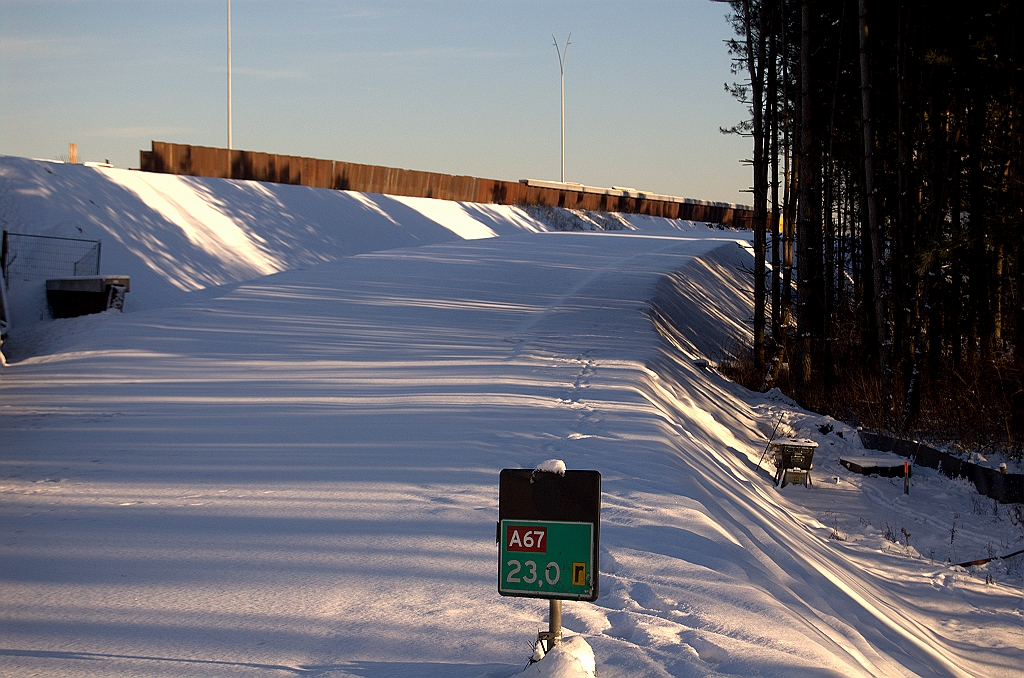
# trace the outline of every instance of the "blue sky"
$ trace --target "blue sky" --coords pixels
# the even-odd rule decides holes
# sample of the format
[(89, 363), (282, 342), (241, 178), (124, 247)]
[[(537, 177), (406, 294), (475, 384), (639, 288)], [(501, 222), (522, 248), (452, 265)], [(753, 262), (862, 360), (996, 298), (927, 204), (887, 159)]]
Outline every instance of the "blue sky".
[[(427, 2), (329, 2), (232, 0), (233, 144), (236, 148), (512, 180), (528, 178), (558, 180), (560, 171), (559, 68), (552, 33), (562, 42), (572, 33), (566, 64), (566, 180), (604, 186), (615, 185), (695, 198), (749, 203), (750, 170), (739, 161), (750, 156), (749, 140), (721, 135), (717, 128), (736, 124), (746, 113), (722, 88), (734, 79), (724, 41), (731, 36), (723, 5), (705, 0), (662, 2)], [(226, 147), (226, 0), (33, 0), (0, 2), (0, 154), (48, 158), (66, 156), (68, 142), (78, 142), (80, 158), (137, 168), (139, 151), (155, 140)]]

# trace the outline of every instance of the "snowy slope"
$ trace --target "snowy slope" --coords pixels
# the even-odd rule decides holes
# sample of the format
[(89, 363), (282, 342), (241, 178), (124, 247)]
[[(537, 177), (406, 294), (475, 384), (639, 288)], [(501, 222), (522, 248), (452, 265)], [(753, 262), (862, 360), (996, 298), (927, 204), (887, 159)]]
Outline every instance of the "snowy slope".
[[(1009, 561), (970, 572), (946, 564), (1019, 544), (1021, 530), (960, 484), (920, 469), (909, 497), (892, 481), (851, 476), (836, 460), (857, 445), (855, 432), (770, 395), (753, 394), (692, 363), (745, 331), (747, 251), (742, 234), (653, 219), (629, 221), (630, 231), (581, 233), (550, 232), (551, 220), (519, 210), (395, 199), (235, 182), (161, 177), (2, 158), (10, 214), (29, 227), (100, 232), (119, 272), (133, 275), (134, 311), (23, 325), (3, 348), (12, 362), (0, 372), (0, 544), (0, 673), (102, 675), (510, 676), (522, 672), (547, 609), (543, 602), (497, 596), (495, 530), (498, 470), (555, 458), (603, 473), (601, 596), (595, 604), (565, 602), (564, 626), (592, 646), (600, 676), (827, 675), (1018, 675), (1024, 656), (1024, 607), (1020, 571)], [(768, 463), (757, 466), (767, 436), (781, 414), (781, 432), (819, 440), (814, 488), (771, 486)], [(145, 197), (139, 182), (157, 184), (163, 198)], [(661, 334), (650, 320), (652, 303), (666, 320)]]
[(127, 299), (127, 311), (182, 304), (197, 292), (231, 285), (272, 273), (306, 267), (345, 256), (371, 251), (536, 230), (540, 225), (523, 212), (510, 207), (477, 205), (313, 189), (299, 186), (186, 177), (4, 157), (0, 157), (0, 198), (6, 231), (102, 240), (103, 273), (131, 273), (136, 289)]

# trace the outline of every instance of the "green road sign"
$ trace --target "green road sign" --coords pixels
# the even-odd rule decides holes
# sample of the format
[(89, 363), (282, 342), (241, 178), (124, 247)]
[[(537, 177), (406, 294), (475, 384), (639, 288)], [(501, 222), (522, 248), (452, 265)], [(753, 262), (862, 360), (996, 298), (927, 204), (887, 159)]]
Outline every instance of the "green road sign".
[(594, 524), (585, 522), (541, 521), (537, 520), (500, 520), (499, 594), (505, 595), (574, 600), (593, 600), (595, 591), (594, 552)]

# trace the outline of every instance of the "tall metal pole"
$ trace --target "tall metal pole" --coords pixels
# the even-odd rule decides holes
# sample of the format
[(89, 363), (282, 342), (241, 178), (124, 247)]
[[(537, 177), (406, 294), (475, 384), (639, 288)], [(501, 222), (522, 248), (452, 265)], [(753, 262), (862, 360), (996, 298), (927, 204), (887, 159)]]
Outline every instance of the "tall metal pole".
[(227, 0), (227, 146), (228, 150), (232, 150), (232, 69), (231, 46), (231, 1)]
[(570, 43), (571, 33), (570, 33), (565, 43), (564, 48), (560, 49), (554, 35), (552, 35), (559, 59), (561, 78), (561, 175), (560, 180), (563, 184), (565, 180), (564, 169), (565, 141), (565, 114), (564, 105), (565, 101), (564, 84), (564, 70), (565, 58), (567, 54), (567, 48)]

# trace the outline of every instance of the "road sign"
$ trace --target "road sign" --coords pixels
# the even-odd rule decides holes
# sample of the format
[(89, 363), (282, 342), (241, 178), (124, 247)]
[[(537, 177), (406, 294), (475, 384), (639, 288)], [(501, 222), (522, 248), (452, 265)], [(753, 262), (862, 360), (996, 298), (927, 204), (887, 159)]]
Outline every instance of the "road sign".
[(598, 471), (566, 471), (562, 474), (521, 469), (503, 469), (500, 476), (499, 495), (499, 523), (496, 537), (499, 544), (499, 591), (500, 595), (594, 601), (598, 596), (601, 477)]
[(593, 599), (595, 574), (593, 557), (594, 525), (590, 523), (545, 521), (525, 521), (503, 520), (501, 524), (501, 550), (499, 566), (499, 592), (508, 595), (584, 600)]

